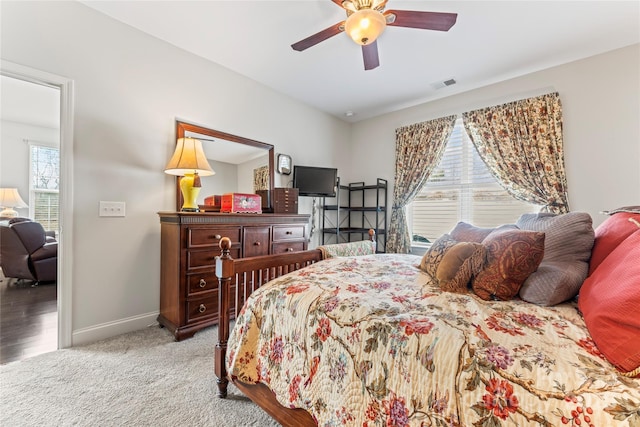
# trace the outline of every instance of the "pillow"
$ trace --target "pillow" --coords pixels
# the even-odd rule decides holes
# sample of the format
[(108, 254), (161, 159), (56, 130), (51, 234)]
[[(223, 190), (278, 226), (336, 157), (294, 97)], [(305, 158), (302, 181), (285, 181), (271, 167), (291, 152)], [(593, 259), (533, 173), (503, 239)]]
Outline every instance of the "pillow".
[(472, 277), (478, 273), (482, 268), (484, 264), (486, 253), (484, 246), (482, 244), (473, 242), (459, 242), (448, 248), (444, 254), (437, 268), (435, 276), (439, 283), (440, 289), (449, 292), (463, 293), (467, 291), (468, 285)]
[(458, 222), (454, 228), (448, 234), (455, 240), (459, 242), (473, 242), (480, 243), (492, 232), (498, 229), (517, 229), (516, 225), (510, 224), (502, 225), (496, 228), (485, 228), (477, 227), (471, 224), (463, 222)]
[(594, 234), (591, 215), (584, 212), (571, 212), (559, 215), (550, 213), (528, 214), (522, 215), (515, 224), (522, 230), (545, 232), (544, 256), (537, 270), (529, 276), (520, 289), (519, 294), (522, 299), (528, 302), (548, 306), (558, 304), (576, 296), (584, 280), (587, 276), (589, 260), (594, 241)]
[(364, 240), (360, 241), (348, 242), (318, 246), (322, 253), (322, 258), (325, 259), (337, 257), (358, 256), (374, 254), (375, 252), (376, 243), (368, 240)]
[(602, 212), (609, 215), (612, 215), (619, 212), (629, 212), (640, 213), (640, 206), (626, 206), (608, 211), (607, 211)]
[(486, 250), (486, 263), (484, 267), (472, 281), (472, 288), (479, 297), (486, 300), (493, 299), (508, 300), (517, 295), (520, 288), (529, 275), (536, 270), (544, 255), (544, 246), (545, 234), (540, 232), (517, 230), (495, 230), (484, 239), (482, 243)]
[(593, 274), (596, 269), (613, 250), (632, 233), (638, 229), (632, 220), (640, 222), (640, 213), (628, 212), (621, 212), (613, 214), (597, 227), (595, 231), (595, 240), (591, 256), (589, 267), (589, 275)]
[(437, 239), (424, 254), (420, 264), (420, 269), (426, 272), (435, 279), (436, 277), (436, 270), (444, 255), (447, 249), (458, 243), (447, 234), (445, 234)]
[(636, 226), (636, 231), (628, 236), (611, 252), (585, 281), (581, 289), (577, 305), (581, 311), (590, 334), (598, 348), (615, 367), (630, 376), (640, 376), (640, 326), (640, 317), (637, 312), (640, 305), (640, 229)]

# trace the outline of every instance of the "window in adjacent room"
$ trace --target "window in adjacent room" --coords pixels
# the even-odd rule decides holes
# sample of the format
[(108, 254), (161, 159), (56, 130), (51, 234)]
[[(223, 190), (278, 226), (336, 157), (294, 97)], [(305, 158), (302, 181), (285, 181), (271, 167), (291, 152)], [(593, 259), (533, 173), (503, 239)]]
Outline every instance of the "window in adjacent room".
[(60, 172), (59, 167), (60, 161), (59, 148), (30, 143), (30, 190), (29, 201), (30, 217), (36, 221), (42, 224), (45, 230), (59, 232), (59, 178)]
[(522, 213), (538, 212), (541, 207), (515, 199), (504, 190), (491, 174), (481, 159), (466, 132), (461, 118), (458, 118), (446, 147), (442, 159), (408, 209), (414, 244), (428, 244), (452, 229), (458, 221), (464, 221), (479, 227), (493, 227), (507, 223), (514, 223)]

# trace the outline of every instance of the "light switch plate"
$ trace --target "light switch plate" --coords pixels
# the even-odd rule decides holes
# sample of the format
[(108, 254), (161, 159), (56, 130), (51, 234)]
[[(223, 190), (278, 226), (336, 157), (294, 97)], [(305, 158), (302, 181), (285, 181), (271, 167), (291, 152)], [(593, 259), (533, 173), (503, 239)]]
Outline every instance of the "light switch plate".
[(99, 216), (104, 217), (125, 217), (125, 202), (111, 201), (100, 201), (99, 212)]

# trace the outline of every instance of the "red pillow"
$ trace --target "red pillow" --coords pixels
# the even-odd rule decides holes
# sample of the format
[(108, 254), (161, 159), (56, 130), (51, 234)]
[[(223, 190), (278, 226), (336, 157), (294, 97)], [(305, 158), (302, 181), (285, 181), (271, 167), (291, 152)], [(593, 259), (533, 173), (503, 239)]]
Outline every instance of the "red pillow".
[(620, 212), (611, 216), (596, 228), (595, 233), (595, 239), (590, 261), (589, 274), (590, 276), (607, 256), (623, 241), (631, 234), (638, 229), (638, 226), (628, 219), (632, 218), (636, 221), (640, 222), (640, 213)]
[(591, 336), (598, 348), (613, 365), (623, 372), (628, 373), (640, 367), (640, 317), (638, 313), (640, 305), (640, 229), (635, 225), (636, 231), (617, 246), (585, 281), (581, 288), (578, 303)]

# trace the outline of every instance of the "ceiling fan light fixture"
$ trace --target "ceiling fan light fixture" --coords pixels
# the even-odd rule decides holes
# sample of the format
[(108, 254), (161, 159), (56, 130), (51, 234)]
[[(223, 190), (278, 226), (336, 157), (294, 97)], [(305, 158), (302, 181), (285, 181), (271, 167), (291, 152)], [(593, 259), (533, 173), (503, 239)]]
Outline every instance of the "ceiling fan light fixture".
[(383, 14), (377, 10), (369, 9), (362, 9), (351, 14), (347, 19), (345, 25), (345, 31), (350, 37), (355, 42), (360, 45), (366, 45), (374, 42), (382, 33), (386, 27), (386, 20)]

